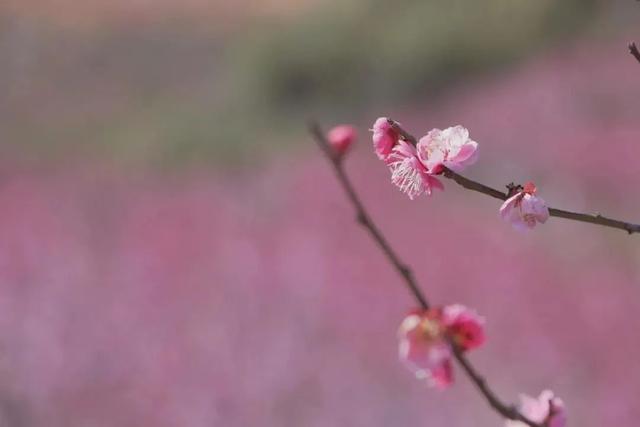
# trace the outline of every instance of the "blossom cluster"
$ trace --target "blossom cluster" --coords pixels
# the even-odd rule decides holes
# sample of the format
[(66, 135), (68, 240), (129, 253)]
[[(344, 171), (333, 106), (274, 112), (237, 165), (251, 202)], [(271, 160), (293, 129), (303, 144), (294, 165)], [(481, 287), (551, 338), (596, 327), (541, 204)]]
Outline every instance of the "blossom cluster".
[(396, 185), (412, 199), (423, 193), (431, 195), (433, 189), (443, 190), (443, 185), (435, 176), (442, 173), (445, 167), (454, 170), (462, 170), (465, 166), (473, 164), (477, 160), (478, 144), (470, 139), (468, 130), (461, 126), (456, 126), (441, 130), (435, 128), (419, 140), (415, 146), (408, 141), (403, 140), (393, 126), (393, 122), (382, 116), (372, 125), (374, 150), (379, 158), (388, 165), (392, 173), (392, 182)]
[[(437, 176), (443, 174), (447, 169), (457, 173), (478, 160), (478, 143), (472, 140), (467, 129), (459, 125), (443, 129), (432, 129), (415, 144), (403, 138), (394, 125), (393, 121), (385, 117), (379, 117), (372, 127), (374, 151), (380, 160), (384, 161), (390, 169), (392, 182), (412, 200), (422, 194), (431, 195), (434, 189), (443, 190), (444, 188)], [(538, 222), (543, 223), (550, 217), (545, 201), (535, 195), (536, 191), (535, 185), (528, 183), (524, 188), (512, 195), (502, 206), (499, 211), (502, 218), (510, 223), (518, 230), (532, 229)]]
[[(460, 352), (465, 352), (478, 348), (485, 342), (484, 319), (473, 310), (459, 304), (455, 304), (442, 307), (411, 311), (403, 320), (398, 330), (399, 348), (399, 358), (414, 374), (418, 379), (426, 380), (429, 385), (441, 389), (448, 387), (453, 381), (452, 357), (454, 344)], [(537, 399), (526, 395), (520, 395), (520, 413), (529, 420), (548, 427), (564, 427), (566, 423), (566, 413), (564, 403), (549, 390), (544, 390)], [(507, 420), (504, 427), (527, 427), (521, 421)]]

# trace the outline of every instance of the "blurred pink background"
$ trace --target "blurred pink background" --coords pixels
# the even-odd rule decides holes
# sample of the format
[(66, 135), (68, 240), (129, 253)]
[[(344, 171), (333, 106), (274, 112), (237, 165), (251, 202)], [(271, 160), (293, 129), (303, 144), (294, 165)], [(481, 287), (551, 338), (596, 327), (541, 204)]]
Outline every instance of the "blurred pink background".
[[(95, 1), (96, 9), (67, 2), (9, 2), (0, 16), (13, 30), (0, 34), (0, 47), (13, 54), (3, 67), (5, 99), (0, 102), (0, 139), (0, 426), (427, 426), (503, 425), (457, 368), (455, 386), (444, 392), (428, 389), (397, 361), (396, 329), (413, 302), (403, 284), (361, 228), (324, 159), (304, 131), (304, 118), (313, 115), (327, 126), (346, 121), (357, 124), (361, 137), (346, 166), (375, 220), (413, 270), (432, 303), (460, 303), (476, 308), (487, 320), (488, 343), (470, 357), (505, 401), (551, 388), (566, 402), (571, 426), (634, 426), (640, 417), (639, 320), (634, 317), (640, 306), (640, 236), (554, 218), (530, 234), (520, 234), (498, 219), (498, 202), (445, 181), (446, 192), (411, 202), (391, 185), (386, 168), (374, 158), (367, 130), (379, 115), (393, 117), (418, 136), (435, 127), (463, 124), (480, 145), (480, 161), (464, 174), (494, 187), (534, 179), (541, 195), (553, 206), (639, 222), (640, 66), (626, 51), (627, 40), (639, 37), (640, 7), (596, 3), (594, 15), (572, 35), (562, 35), (490, 70), (480, 69), (437, 90), (425, 90), (406, 102), (375, 100), (371, 105), (335, 110), (312, 97), (307, 105), (288, 104), (259, 128), (260, 112), (221, 111), (218, 101), (241, 96), (226, 85), (230, 53), (241, 26), (295, 21), (317, 13), (323, 2), (309, 2), (296, 7), (275, 1), (247, 13), (236, 7), (194, 1), (179, 9), (167, 0), (158, 11), (150, 2), (136, 6)], [(155, 57), (146, 43), (136, 52), (120, 28), (149, 24), (149, 16), (195, 23), (190, 31), (178, 23), (168, 34), (180, 34), (173, 57), (160, 39)], [(214, 122), (239, 115), (229, 126), (209, 127), (208, 113)], [(172, 59), (189, 70), (157, 71)], [(104, 49), (90, 56), (96, 39)], [(354, 10), (367, 2), (348, 2)], [(249, 98), (251, 106), (268, 101)]]

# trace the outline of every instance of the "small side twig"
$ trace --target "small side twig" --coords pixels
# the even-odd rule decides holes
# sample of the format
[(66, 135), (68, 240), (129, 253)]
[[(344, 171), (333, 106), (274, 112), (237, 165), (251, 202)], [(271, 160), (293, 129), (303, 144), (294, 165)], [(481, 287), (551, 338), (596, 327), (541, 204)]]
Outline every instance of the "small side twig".
[(629, 52), (640, 64), (640, 52), (635, 42), (631, 42), (628, 46)]
[[(403, 278), (407, 286), (416, 299), (421, 308), (426, 310), (430, 307), (426, 298), (418, 286), (409, 267), (401, 261), (370, 217), (356, 192), (343, 167), (342, 158), (336, 155), (327, 141), (321, 127), (316, 123), (311, 123), (309, 129), (316, 142), (329, 160), (336, 176), (356, 212), (357, 221), (367, 230), (392, 265)], [(543, 425), (533, 422), (517, 410), (514, 406), (503, 403), (492, 390), (483, 376), (476, 370), (456, 344), (450, 341), (456, 359), (472, 382), (494, 410), (505, 418), (520, 421), (531, 427), (544, 427)], [(408, 137), (416, 139), (407, 134)]]
[[(573, 220), (623, 230), (629, 234), (640, 233), (640, 224), (636, 224), (606, 217), (599, 214), (590, 214), (574, 212), (550, 207), (549, 212), (550, 216)], [(466, 189), (474, 191), (502, 200), (506, 200), (509, 196), (506, 192), (503, 192), (463, 176), (446, 167), (442, 171), (443, 176), (454, 181), (459, 185)], [(393, 128), (407, 141), (415, 144), (416, 138), (412, 136), (406, 131), (396, 122), (391, 120)]]

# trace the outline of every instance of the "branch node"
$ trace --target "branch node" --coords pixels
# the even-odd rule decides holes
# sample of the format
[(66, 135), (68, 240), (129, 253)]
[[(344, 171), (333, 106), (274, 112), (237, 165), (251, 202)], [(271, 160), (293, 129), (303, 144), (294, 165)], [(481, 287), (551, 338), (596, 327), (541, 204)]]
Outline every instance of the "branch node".
[(511, 197), (520, 191), (521, 191), (525, 188), (522, 185), (512, 182), (506, 185), (507, 191), (507, 198)]

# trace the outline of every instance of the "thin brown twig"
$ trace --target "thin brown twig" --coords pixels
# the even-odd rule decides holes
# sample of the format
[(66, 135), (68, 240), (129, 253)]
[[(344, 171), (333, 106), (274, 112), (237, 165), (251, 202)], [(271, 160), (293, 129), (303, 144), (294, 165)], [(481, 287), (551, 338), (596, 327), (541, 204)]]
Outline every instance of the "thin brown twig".
[(347, 176), (342, 165), (341, 158), (334, 153), (321, 130), (318, 124), (312, 123), (309, 127), (310, 131), (315, 138), (318, 144), (328, 158), (330, 159), (337, 177), (345, 192), (356, 210), (356, 218), (359, 223), (368, 230), (372, 237), (380, 247), (391, 263), (404, 279), (413, 295), (418, 301), (423, 309), (429, 309), (429, 303), (419, 289), (412, 272), (409, 267), (402, 263), (397, 255), (385, 238), (373, 222), (370, 217)]
[[(407, 286), (414, 296), (422, 309), (428, 309), (429, 305), (426, 298), (418, 286), (409, 267), (401, 261), (370, 217), (347, 175), (343, 166), (342, 158), (335, 153), (327, 141), (323, 131), (317, 123), (311, 123), (309, 129), (317, 143), (330, 162), (337, 178), (352, 205), (355, 209), (357, 221), (367, 230), (393, 266), (403, 278)], [(507, 419), (520, 421), (531, 427), (543, 427), (543, 425), (533, 422), (517, 410), (514, 406), (503, 403), (492, 390), (483, 376), (476, 371), (457, 344), (450, 340), (454, 355), (456, 359), (472, 382), (495, 411)]]
[(502, 402), (497, 396), (489, 387), (486, 379), (479, 374), (456, 344), (452, 345), (455, 357), (467, 375), (485, 398), (490, 406), (497, 412), (506, 418), (522, 422), (531, 427), (543, 427), (543, 425), (534, 422), (527, 418), (512, 405), (508, 405)]
[(635, 42), (631, 42), (628, 46), (629, 52), (640, 64), (640, 52)]
[[(623, 230), (629, 234), (640, 233), (640, 225), (606, 217), (600, 214), (588, 214), (575, 212), (554, 208), (549, 208), (549, 212), (550, 216), (573, 220)], [(481, 193), (501, 200), (505, 200), (510, 196), (506, 193), (465, 177), (445, 167), (442, 173), (443, 176), (454, 181), (459, 185), (467, 189)], [(401, 136), (405, 140), (415, 144), (416, 138), (411, 135), (400, 126), (397, 122), (390, 120), (392, 126)]]

